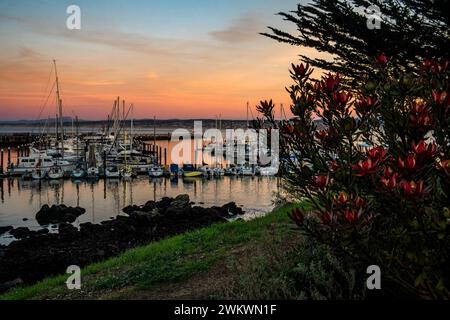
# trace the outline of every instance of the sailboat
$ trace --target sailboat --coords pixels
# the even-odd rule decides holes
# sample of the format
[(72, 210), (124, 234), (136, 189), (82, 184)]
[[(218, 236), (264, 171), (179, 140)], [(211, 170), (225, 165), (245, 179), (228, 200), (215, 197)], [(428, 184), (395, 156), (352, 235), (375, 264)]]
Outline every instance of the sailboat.
[(47, 173), (48, 178), (51, 179), (60, 179), (64, 177), (64, 173), (63, 169), (59, 166), (55, 165), (56, 166), (51, 167), (49, 171)]
[(155, 165), (154, 165), (149, 168), (148, 173), (150, 177), (162, 177), (164, 173), (164, 171), (162, 167)]
[[(127, 156), (125, 152), (125, 158), (124, 156), (125, 163), (123, 167), (121, 169), (121, 174), (122, 178), (127, 179), (131, 178), (133, 174), (133, 171), (131, 167), (127, 163)], [(125, 132), (125, 144), (127, 140), (127, 135)]]
[(46, 175), (47, 171), (42, 168), (41, 163), (42, 165), (42, 161), (40, 158), (37, 163), (35, 168), (34, 169), (31, 174), (32, 179), (39, 180), (44, 179)]
[(83, 168), (79, 167), (78, 167), (74, 169), (71, 174), (71, 177), (77, 179), (84, 178), (86, 175), (85, 169), (84, 171)]
[(99, 176), (99, 169), (98, 169), (96, 157), (95, 153), (95, 147), (94, 145), (90, 145), (89, 152), (89, 160), (88, 162), (89, 166), (87, 169), (87, 177), (90, 178), (98, 178)]
[(120, 172), (119, 168), (115, 165), (111, 165), (113, 166), (108, 166), (105, 170), (105, 176), (108, 178), (119, 178), (120, 176)]

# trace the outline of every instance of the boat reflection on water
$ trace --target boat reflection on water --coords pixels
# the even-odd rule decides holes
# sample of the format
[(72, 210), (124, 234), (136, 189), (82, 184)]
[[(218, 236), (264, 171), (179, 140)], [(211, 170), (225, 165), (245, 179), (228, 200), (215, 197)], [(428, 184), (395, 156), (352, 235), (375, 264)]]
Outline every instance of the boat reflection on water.
[(89, 222), (98, 223), (121, 214), (124, 207), (133, 204), (143, 204), (149, 200), (158, 200), (165, 196), (172, 197), (185, 193), (198, 205), (205, 206), (221, 205), (233, 201), (240, 205), (250, 215), (260, 215), (272, 209), (272, 201), (278, 185), (276, 177), (245, 177), (233, 176), (217, 178), (191, 178), (185, 177), (173, 178), (153, 178), (146, 176), (139, 176), (138, 178), (126, 180), (115, 179), (25, 180), (17, 178), (0, 179), (0, 226), (11, 225), (15, 227), (24, 226), (35, 229), (40, 227), (34, 217), (36, 212), (45, 204), (64, 204), (68, 206), (79, 206), (86, 209), (86, 214), (79, 217), (77, 223)]

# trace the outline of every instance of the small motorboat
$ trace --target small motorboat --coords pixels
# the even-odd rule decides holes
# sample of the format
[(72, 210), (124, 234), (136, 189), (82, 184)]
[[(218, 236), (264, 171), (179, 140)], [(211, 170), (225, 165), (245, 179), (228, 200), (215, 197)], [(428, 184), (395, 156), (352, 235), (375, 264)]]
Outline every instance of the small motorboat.
[(40, 168), (37, 168), (33, 170), (31, 174), (32, 179), (36, 180), (40, 180), (45, 178), (47, 173), (46, 171)]
[(195, 169), (193, 165), (191, 164), (185, 164), (182, 169), (182, 173), (184, 177), (199, 177), (203, 176), (203, 172)]
[(120, 178), (120, 172), (118, 167), (116, 166), (110, 166), (105, 169), (105, 174), (106, 178)]
[(126, 165), (122, 167), (120, 171), (121, 177), (125, 179), (129, 179), (132, 178), (133, 174), (133, 171), (131, 167), (127, 165)]
[(49, 179), (62, 179), (64, 176), (64, 172), (62, 168), (58, 166), (52, 166), (47, 173), (47, 175)]
[(87, 170), (87, 177), (93, 179), (98, 178), (99, 176), (99, 169), (96, 167), (89, 167)]
[(150, 177), (162, 177), (164, 173), (163, 167), (157, 166), (156, 165), (149, 168), (148, 173)]
[(214, 168), (213, 171), (213, 175), (217, 177), (224, 176), (225, 172), (226, 171), (222, 168)]
[(72, 171), (71, 176), (73, 178), (77, 179), (84, 178), (86, 174), (86, 173), (82, 168), (78, 167), (79, 168), (76, 168)]
[(259, 175), (264, 176), (275, 176), (278, 172), (278, 168), (269, 166), (267, 167), (259, 167), (257, 171), (258, 171)]
[(238, 171), (236, 167), (229, 167), (225, 169), (224, 174), (226, 176), (236, 176), (238, 173)]
[(247, 165), (245, 165), (239, 168), (239, 174), (243, 176), (254, 176), (255, 173), (252, 167)]
[(202, 172), (203, 175), (207, 177), (211, 177), (213, 174), (213, 169), (212, 169), (207, 166), (202, 166), (204, 167), (199, 168), (199, 171)]

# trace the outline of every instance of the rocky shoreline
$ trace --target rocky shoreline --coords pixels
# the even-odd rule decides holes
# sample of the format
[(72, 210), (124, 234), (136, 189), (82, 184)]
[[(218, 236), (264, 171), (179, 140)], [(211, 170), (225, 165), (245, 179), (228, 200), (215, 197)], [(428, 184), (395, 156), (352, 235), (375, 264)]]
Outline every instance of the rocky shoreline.
[(37, 214), (40, 222), (59, 222), (59, 233), (49, 233), (48, 229), (33, 231), (23, 227), (13, 229), (9, 227), (1, 227), (19, 239), (8, 246), (0, 246), (0, 292), (22, 283), (31, 284), (48, 276), (63, 273), (69, 265), (83, 266), (100, 261), (118, 254), (128, 249), (178, 234), (208, 226), (215, 223), (224, 222), (245, 213), (233, 202), (217, 207), (206, 208), (193, 205), (188, 195), (180, 195), (174, 198), (165, 197), (158, 201), (150, 201), (140, 206), (134, 205), (123, 208), (124, 216), (118, 216), (114, 219), (97, 224), (87, 223), (80, 224), (79, 229), (67, 222), (73, 222), (74, 216), (78, 216), (84, 213), (84, 209), (61, 206), (43, 207)]

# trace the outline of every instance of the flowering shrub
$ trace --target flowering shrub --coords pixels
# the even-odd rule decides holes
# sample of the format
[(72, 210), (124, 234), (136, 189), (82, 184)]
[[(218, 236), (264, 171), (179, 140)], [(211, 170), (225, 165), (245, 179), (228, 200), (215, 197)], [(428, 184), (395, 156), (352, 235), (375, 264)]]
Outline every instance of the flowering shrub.
[(370, 264), (380, 266), (384, 283), (402, 294), (423, 298), (450, 298), (450, 237), (450, 101), (449, 62), (426, 61), (412, 72), (401, 74), (392, 70), (388, 57), (381, 55), (374, 60), (377, 70), (362, 88), (354, 88), (350, 81), (337, 74), (326, 74), (319, 80), (311, 79), (312, 69), (307, 65), (292, 66), (290, 74), (294, 84), (287, 88), (292, 101), (291, 110), (295, 117), (285, 121), (274, 121), (273, 102), (262, 102), (258, 109), (272, 126), (281, 128), (282, 174), (285, 188), (297, 199), (309, 199), (314, 209), (308, 212), (298, 209), (290, 213), (291, 218), (306, 234), (330, 246), (342, 257), (352, 259), (363, 275)]

